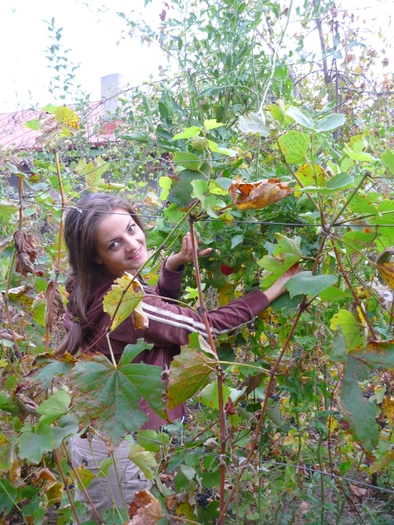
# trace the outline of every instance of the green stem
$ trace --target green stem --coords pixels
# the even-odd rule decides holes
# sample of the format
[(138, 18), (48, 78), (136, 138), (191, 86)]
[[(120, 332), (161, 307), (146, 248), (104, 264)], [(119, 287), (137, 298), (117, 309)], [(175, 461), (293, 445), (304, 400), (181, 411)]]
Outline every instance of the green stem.
[(329, 227), (331, 228), (336, 222), (348, 206), (349, 204), (363, 184), (366, 179), (370, 174), (370, 172), (366, 172), (361, 179), (357, 185), (354, 189), (352, 193), (351, 193), (342, 207), (332, 219)]

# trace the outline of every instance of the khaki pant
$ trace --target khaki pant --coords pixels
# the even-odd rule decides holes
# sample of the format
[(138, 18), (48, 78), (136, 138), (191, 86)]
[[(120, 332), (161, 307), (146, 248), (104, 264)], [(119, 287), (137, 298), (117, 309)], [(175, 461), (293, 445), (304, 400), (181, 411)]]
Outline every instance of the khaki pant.
[[(73, 436), (70, 440), (70, 447), (73, 467), (82, 467), (90, 471), (96, 476), (92, 481), (87, 490), (90, 497), (99, 515), (102, 516), (106, 509), (117, 507), (122, 508), (128, 508), (136, 492), (143, 490), (150, 490), (152, 484), (141, 471), (128, 457), (130, 443), (126, 441), (121, 442), (110, 456), (104, 442), (94, 437), (92, 441), (86, 439)], [(89, 514), (83, 517), (83, 520), (90, 519), (95, 520), (95, 515), (92, 511), (85, 494), (76, 484), (75, 489), (75, 500), (88, 504)], [(102, 461), (108, 457), (112, 458), (115, 464), (110, 467), (107, 476), (97, 477)]]

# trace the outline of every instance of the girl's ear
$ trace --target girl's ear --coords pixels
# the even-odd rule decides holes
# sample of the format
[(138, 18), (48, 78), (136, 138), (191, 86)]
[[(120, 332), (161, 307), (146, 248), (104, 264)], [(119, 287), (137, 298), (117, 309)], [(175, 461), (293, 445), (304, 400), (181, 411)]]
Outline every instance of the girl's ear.
[(94, 263), (95, 262), (98, 264), (102, 264), (102, 259), (100, 257), (96, 257), (98, 258), (94, 259)]

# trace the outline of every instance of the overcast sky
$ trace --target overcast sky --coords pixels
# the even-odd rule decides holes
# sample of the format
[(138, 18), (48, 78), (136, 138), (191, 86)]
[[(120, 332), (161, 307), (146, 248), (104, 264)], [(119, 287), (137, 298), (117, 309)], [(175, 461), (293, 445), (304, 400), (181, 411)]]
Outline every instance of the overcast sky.
[[(164, 6), (164, 0), (151, 0), (146, 10), (143, 6), (145, 0), (60, 0), (0, 0), (0, 58), (1, 62), (0, 91), (0, 113), (16, 111), (31, 106), (42, 106), (55, 100), (47, 89), (54, 72), (48, 68), (49, 62), (45, 57), (45, 49), (50, 45), (49, 34), (45, 21), (55, 18), (55, 27), (63, 27), (61, 43), (64, 49), (72, 49), (67, 58), (75, 64), (80, 64), (77, 74), (77, 81), (85, 92), (91, 93), (91, 100), (100, 100), (100, 77), (119, 72), (130, 85), (138, 85), (151, 74), (157, 76), (158, 66), (165, 61), (157, 47), (141, 46), (138, 40), (133, 40), (127, 35), (119, 41), (126, 24), (116, 15), (116, 11), (123, 11), (136, 19), (143, 17), (154, 25), (160, 24), (159, 15)], [(376, 41), (379, 54), (390, 59), (390, 66), (383, 71), (393, 70), (392, 48), (387, 48), (383, 54), (379, 47), (384, 41), (378, 37), (380, 27), (385, 38), (393, 42), (393, 29), (391, 23), (393, 0), (338, 0), (344, 9), (351, 10), (360, 21), (360, 30)], [(296, 21), (293, 16), (288, 32), (292, 34)]]
[[(116, 15), (116, 11), (123, 11), (129, 14), (134, 11), (133, 16), (147, 18), (158, 24), (163, 1), (153, 0), (148, 10), (143, 9), (143, 0), (111, 0), (106, 3), (111, 7), (102, 7), (103, 12), (101, 16), (94, 12), (81, 0), (0, 0), (0, 54), (1, 66), (0, 99), (0, 113), (9, 112), (35, 105), (43, 105), (54, 101), (47, 88), (53, 73), (48, 67), (49, 62), (45, 57), (45, 49), (50, 45), (49, 32), (44, 22), (55, 18), (55, 27), (63, 27), (61, 43), (65, 49), (72, 49), (67, 55), (70, 61), (81, 66), (77, 71), (78, 81), (84, 91), (91, 93), (93, 100), (100, 100), (100, 80), (102, 76), (114, 73), (119, 73), (134, 85), (147, 78), (149, 73), (157, 71), (160, 54), (156, 48), (141, 47), (138, 41), (127, 36), (119, 42), (122, 31), (125, 27)], [(102, 1), (91, 0), (89, 3), (97, 8), (102, 6)]]

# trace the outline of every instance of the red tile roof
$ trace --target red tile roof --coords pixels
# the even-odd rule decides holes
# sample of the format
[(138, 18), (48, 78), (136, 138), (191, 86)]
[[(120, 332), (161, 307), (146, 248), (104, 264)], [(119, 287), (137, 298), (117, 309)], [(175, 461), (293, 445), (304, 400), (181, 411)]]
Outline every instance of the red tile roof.
[[(39, 117), (43, 110), (40, 109), (36, 110), (26, 110), (10, 113), (6, 113), (0, 114), (0, 149), (17, 150), (25, 150), (42, 149), (42, 144), (36, 142), (36, 138), (40, 136), (40, 132), (27, 128), (24, 124), (31, 120), (40, 118)], [(93, 135), (92, 131), (94, 126), (100, 120), (101, 112), (101, 102), (93, 102), (89, 104), (91, 109), (86, 116), (87, 134), (90, 143), (97, 145), (106, 141), (112, 136), (117, 124), (116, 120), (112, 121), (107, 120), (103, 121), (99, 135)], [(78, 113), (74, 106), (68, 106), (72, 109)]]

